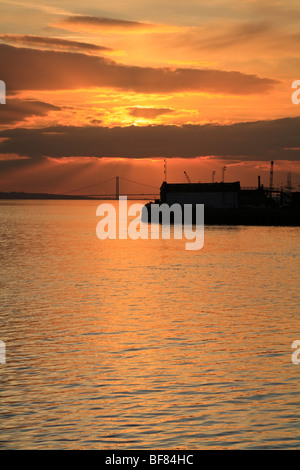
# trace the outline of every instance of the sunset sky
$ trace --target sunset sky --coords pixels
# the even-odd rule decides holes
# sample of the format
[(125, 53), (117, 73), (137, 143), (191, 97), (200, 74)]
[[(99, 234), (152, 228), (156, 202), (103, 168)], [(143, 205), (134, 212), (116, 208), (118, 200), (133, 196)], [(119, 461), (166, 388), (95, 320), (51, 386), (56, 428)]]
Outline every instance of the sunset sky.
[[(163, 159), (167, 158), (168, 182), (185, 182), (184, 169), (194, 183), (212, 181), (212, 171), (216, 171), (215, 182), (222, 179), (222, 166), (227, 165), (225, 181), (241, 181), (242, 186), (255, 186), (259, 174), (263, 184), (268, 185), (270, 160), (274, 160), (274, 185), (286, 185), (287, 172), (292, 172), (292, 185), (299, 190), (300, 178), (300, 106), (292, 103), (292, 82), (300, 78), (300, 0), (211, 0), (158, 0), (62, 1), (31, 0), (26, 1), (0, 1), (0, 79), (7, 84), (7, 102), (0, 106), (0, 191), (23, 191), (63, 193), (118, 176), (159, 187), (163, 179)], [(145, 188), (122, 180), (121, 192), (138, 192)], [(111, 182), (97, 188), (100, 192), (112, 192), (114, 188)]]

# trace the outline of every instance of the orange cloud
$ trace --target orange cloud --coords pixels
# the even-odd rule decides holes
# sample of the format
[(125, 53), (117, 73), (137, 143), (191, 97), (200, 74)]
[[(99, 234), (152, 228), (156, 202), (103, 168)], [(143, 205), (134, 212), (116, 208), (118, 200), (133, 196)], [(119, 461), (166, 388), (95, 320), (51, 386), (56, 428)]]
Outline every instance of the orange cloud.
[(222, 54), (226, 53), (231, 54), (234, 50), (235, 56), (226, 55), (226, 61), (230, 60), (245, 59), (245, 53), (247, 53), (247, 59), (259, 57), (273, 57), (278, 60), (282, 54), (294, 57), (299, 57), (300, 37), (300, 33), (296, 30), (288, 30), (279, 24), (274, 24), (268, 21), (247, 21), (242, 22), (222, 20), (196, 27), (190, 27), (182, 28), (178, 33), (173, 35), (168, 38), (168, 50), (182, 54), (184, 50), (195, 59), (195, 53), (202, 53), (201, 59), (210, 61), (217, 59), (222, 62)]

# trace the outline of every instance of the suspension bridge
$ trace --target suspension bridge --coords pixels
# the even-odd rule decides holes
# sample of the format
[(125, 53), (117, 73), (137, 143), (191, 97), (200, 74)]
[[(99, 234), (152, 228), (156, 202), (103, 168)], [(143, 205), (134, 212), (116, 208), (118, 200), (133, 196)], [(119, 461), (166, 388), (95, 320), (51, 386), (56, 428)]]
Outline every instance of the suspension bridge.
[[(64, 194), (69, 195), (78, 196), (82, 196), (98, 199), (114, 199), (118, 200), (120, 195), (124, 194), (130, 199), (140, 199), (157, 198), (159, 195), (160, 189), (159, 187), (136, 181), (120, 176), (116, 176), (99, 182), (95, 184), (75, 189)], [(137, 185), (134, 187), (143, 187), (143, 191), (138, 189), (136, 193), (121, 192), (121, 182), (123, 181), (127, 183), (131, 183), (131, 185)], [(111, 189), (107, 192), (103, 191), (99, 193), (96, 188), (103, 188), (106, 184), (106, 188), (108, 183), (111, 183), (110, 187)], [(151, 187), (152, 191), (153, 192), (149, 192)]]

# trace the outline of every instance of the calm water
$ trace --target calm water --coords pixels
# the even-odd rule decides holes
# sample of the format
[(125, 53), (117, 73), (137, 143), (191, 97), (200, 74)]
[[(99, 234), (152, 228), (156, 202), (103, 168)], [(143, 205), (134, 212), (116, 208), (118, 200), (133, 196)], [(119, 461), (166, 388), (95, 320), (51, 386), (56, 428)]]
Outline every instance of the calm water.
[(0, 366), (0, 447), (6, 449), (48, 449), (219, 449), (300, 448), (300, 365), (291, 363), (292, 341), (300, 339), (299, 272), (300, 229), (263, 227), (206, 227), (204, 247), (201, 251), (185, 251), (184, 240), (99, 240), (95, 235), (97, 202), (75, 201), (1, 201), (0, 206), (1, 230), (0, 241), (1, 283), (0, 338), (7, 345), (7, 364)]

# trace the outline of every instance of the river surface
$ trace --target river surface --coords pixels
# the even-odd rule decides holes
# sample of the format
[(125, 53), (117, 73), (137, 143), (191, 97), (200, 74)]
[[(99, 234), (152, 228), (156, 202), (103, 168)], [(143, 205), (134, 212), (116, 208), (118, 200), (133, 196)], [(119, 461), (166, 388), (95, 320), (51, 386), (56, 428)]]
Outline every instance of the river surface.
[(0, 201), (1, 230), (0, 235), (0, 339), (6, 344), (6, 364), (0, 364), (0, 448), (6, 449), (249, 449), (300, 448), (300, 365), (292, 363), (292, 342), (300, 339), (299, 272), (300, 228), (268, 227), (205, 227), (204, 247), (197, 251), (186, 251), (184, 240), (99, 240), (96, 235), (96, 208), (101, 201)]

